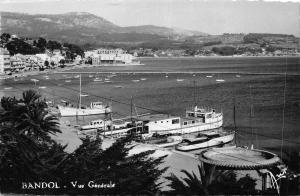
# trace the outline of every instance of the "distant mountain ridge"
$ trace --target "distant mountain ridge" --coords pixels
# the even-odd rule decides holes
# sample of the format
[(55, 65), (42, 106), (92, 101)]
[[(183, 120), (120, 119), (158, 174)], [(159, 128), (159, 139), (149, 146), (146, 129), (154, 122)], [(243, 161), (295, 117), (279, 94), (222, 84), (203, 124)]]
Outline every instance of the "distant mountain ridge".
[(1, 12), (1, 26), (2, 32), (6, 32), (12, 34), (16, 34), (21, 36), (34, 37), (42, 37), (62, 41), (74, 42), (78, 44), (95, 43), (93, 44), (114, 43), (123, 43), (132, 44), (163, 40), (177, 40), (192, 36), (204, 36), (208, 34), (200, 32), (169, 28), (150, 25), (137, 26), (121, 27), (101, 17), (85, 12), (71, 12), (63, 14), (36, 14), (34, 15), (30, 14), (7, 12)]

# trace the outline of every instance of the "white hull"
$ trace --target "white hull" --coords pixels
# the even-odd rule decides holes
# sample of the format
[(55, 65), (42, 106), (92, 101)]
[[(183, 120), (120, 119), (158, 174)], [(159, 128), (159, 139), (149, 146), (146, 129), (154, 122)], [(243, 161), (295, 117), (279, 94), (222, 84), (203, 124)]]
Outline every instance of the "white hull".
[(180, 143), (182, 141), (175, 141), (173, 142), (160, 144), (156, 144), (156, 146), (163, 148), (174, 146)]
[(70, 116), (81, 116), (94, 115), (107, 113), (107, 109), (96, 108), (90, 109), (91, 108), (86, 109), (82, 109), (70, 107), (58, 106), (61, 116), (65, 117)]
[(200, 144), (184, 145), (180, 145), (176, 147), (177, 150), (184, 151), (189, 151), (198, 149), (207, 148), (219, 145), (224, 144), (231, 142), (234, 138), (234, 133), (227, 135), (216, 138), (214, 138), (208, 141), (199, 143)]
[(104, 125), (83, 125), (85, 126), (81, 126), (81, 130), (98, 129), (103, 129), (104, 127)]
[(162, 135), (167, 134), (187, 134), (191, 133), (204, 131), (218, 128), (222, 127), (223, 123), (223, 118), (219, 118), (218, 121), (210, 123), (201, 123), (190, 126), (181, 126), (181, 128), (165, 130), (153, 131), (150, 132), (155, 133)]
[(110, 131), (105, 131), (100, 133), (101, 135), (106, 136), (114, 136), (112, 135), (121, 136), (127, 135), (129, 130), (133, 129), (131, 128), (125, 128), (123, 129), (116, 130)]

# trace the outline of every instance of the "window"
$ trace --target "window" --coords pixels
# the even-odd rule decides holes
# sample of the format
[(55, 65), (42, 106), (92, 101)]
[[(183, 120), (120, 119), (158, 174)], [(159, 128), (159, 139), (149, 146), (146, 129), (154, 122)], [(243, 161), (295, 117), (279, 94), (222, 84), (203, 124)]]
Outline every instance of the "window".
[(184, 122), (184, 125), (187, 125), (187, 122)]
[(196, 121), (192, 121), (192, 124), (196, 123), (194, 122)]
[(189, 118), (190, 117), (194, 117), (194, 113), (188, 113)]
[(178, 124), (179, 123), (179, 119), (173, 119), (172, 122), (172, 124)]

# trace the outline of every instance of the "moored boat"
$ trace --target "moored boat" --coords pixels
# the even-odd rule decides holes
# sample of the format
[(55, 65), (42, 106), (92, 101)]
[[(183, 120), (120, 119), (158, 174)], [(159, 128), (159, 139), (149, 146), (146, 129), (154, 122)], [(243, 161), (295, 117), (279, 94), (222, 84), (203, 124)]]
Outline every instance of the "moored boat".
[(230, 142), (234, 139), (235, 133), (233, 132), (219, 132), (211, 131), (213, 132), (202, 133), (197, 136), (199, 137), (193, 138), (187, 138), (182, 140), (182, 143), (178, 144), (175, 148), (180, 151), (190, 151), (200, 149), (207, 148), (220, 145), (223, 145)]
[(81, 107), (81, 98), (83, 94), (82, 95), (81, 88), (81, 75), (79, 75), (80, 81), (79, 100), (79, 104), (78, 108), (69, 106), (67, 102), (66, 101), (66, 106), (57, 105), (60, 112), (61, 116), (65, 117), (68, 116), (81, 116), (94, 115), (101, 114), (110, 113), (111, 111), (110, 107), (108, 106), (103, 105), (102, 102), (91, 102), (90, 107), (88, 108)]
[(199, 108), (196, 106), (191, 110), (187, 110), (185, 118), (178, 117), (174, 117), (167, 115), (154, 115), (144, 116), (139, 119), (147, 122), (146, 126), (148, 127), (149, 133), (151, 135), (155, 133), (160, 135), (171, 134), (185, 134), (203, 131), (219, 128), (223, 125), (223, 113), (218, 113), (213, 109), (209, 109)]
[(81, 108), (83, 107), (77, 108), (68, 106), (64, 106), (58, 105), (58, 108), (60, 112), (61, 116), (65, 117), (68, 116), (83, 116), (92, 115), (103, 114), (111, 112), (109, 106), (106, 106), (101, 103), (103, 102), (91, 102), (90, 107), (88, 108)]
[(106, 120), (98, 119), (99, 120), (95, 120), (91, 121), (88, 125), (85, 125), (81, 126), (81, 130), (96, 129), (105, 129), (105, 131), (110, 124), (111, 126), (111, 122), (110, 120)]

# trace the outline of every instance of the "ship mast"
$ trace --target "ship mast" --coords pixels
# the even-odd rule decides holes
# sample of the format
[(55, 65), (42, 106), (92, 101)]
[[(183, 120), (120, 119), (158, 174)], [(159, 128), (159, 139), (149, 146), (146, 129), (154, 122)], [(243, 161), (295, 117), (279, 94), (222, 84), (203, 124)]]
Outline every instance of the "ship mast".
[(196, 106), (196, 81), (194, 80), (193, 82), (194, 86), (193, 98), (194, 100), (193, 99), (194, 103), (194, 109)]
[(79, 101), (79, 110), (81, 107), (81, 73), (80, 75), (80, 88)]
[(235, 145), (237, 145), (237, 134), (236, 119), (236, 101), (234, 97), (233, 115), (234, 125), (234, 130), (235, 132), (234, 137), (235, 141)]

